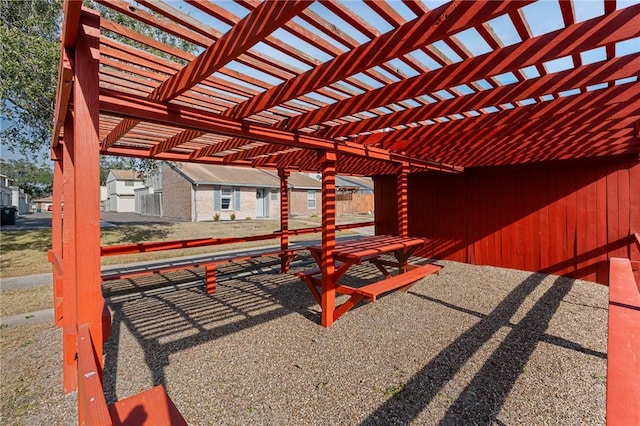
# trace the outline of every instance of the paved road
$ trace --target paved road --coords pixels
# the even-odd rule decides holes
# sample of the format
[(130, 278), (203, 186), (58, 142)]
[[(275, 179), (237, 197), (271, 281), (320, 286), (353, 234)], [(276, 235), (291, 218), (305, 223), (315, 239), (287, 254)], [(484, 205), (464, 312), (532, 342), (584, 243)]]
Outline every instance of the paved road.
[[(145, 216), (135, 213), (131, 213), (101, 212), (101, 227), (124, 225), (146, 224), (161, 223), (173, 223), (180, 222), (180, 220), (160, 217)], [(16, 225), (5, 225), (0, 228), (1, 231), (22, 230), (50, 229), (52, 221), (51, 217), (51, 213), (43, 212), (45, 213), (36, 213), (21, 215), (16, 218)]]

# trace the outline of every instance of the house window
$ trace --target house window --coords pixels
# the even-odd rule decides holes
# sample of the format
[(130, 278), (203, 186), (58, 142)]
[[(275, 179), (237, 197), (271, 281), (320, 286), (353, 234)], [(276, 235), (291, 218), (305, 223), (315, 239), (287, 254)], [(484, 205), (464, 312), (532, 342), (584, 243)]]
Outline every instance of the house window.
[(312, 190), (308, 190), (310, 191), (307, 191), (307, 198), (308, 208), (311, 209), (315, 209), (316, 207), (316, 191)]
[(133, 187), (134, 185), (134, 181), (132, 180), (126, 180), (124, 181), (125, 185), (125, 186), (129, 187)]
[(231, 210), (232, 208), (232, 197), (233, 193), (231, 188), (223, 188), (225, 187), (221, 188), (221, 210)]

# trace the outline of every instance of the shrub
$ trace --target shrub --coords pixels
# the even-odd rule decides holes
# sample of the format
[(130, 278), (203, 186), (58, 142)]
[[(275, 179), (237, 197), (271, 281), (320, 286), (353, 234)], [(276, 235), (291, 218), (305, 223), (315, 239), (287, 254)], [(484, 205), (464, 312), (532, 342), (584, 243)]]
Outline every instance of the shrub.
[(236, 219), (236, 217), (235, 213), (231, 213), (230, 216), (230, 218), (232, 221)]
[(214, 221), (219, 221), (220, 219), (220, 215), (219, 213), (215, 213), (213, 216)]
[(248, 216), (244, 219), (247, 220), (252, 220), (252, 217), (250, 216)]

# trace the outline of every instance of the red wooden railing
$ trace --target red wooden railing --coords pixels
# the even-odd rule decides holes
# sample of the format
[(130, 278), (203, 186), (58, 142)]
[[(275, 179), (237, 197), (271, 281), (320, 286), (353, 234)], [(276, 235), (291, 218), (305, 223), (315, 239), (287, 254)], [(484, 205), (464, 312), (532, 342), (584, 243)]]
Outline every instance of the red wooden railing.
[[(133, 244), (104, 246), (101, 247), (101, 256), (109, 256), (170, 250), (220, 245), (275, 239), (281, 238), (282, 233), (280, 230), (270, 234), (242, 237), (210, 238), (205, 238), (155, 242), (149, 242)], [(322, 226), (314, 227), (288, 230), (286, 235), (300, 235), (305, 234), (318, 233), (322, 231)], [(335, 230), (346, 230), (360, 227), (373, 226), (375, 222), (362, 222), (347, 224), (337, 225)]]
[(640, 425), (640, 292), (633, 273), (630, 260), (613, 257), (610, 261), (609, 282), (608, 344), (607, 373), (607, 424), (611, 426), (616, 425)]

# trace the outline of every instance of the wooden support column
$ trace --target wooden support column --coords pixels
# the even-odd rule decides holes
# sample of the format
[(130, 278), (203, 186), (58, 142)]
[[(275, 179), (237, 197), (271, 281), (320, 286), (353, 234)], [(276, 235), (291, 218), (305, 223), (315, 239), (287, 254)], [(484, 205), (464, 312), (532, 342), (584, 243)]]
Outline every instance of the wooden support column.
[(408, 179), (409, 167), (403, 164), (399, 169), (399, 172), (397, 176), (398, 209), (398, 235), (402, 237), (406, 237), (409, 235), (408, 228)]
[(63, 313), (63, 271), (62, 267), (63, 251), (62, 217), (63, 189), (63, 153), (62, 145), (58, 144), (51, 152), (51, 158), (54, 163), (53, 178), (53, 200), (52, 223), (52, 249), (50, 253), (50, 262), (52, 266), (54, 313), (55, 326), (58, 328), (62, 327)]
[(77, 238), (74, 243), (77, 274), (78, 314), (78, 327), (88, 326), (98, 366), (101, 372), (103, 353), (103, 343), (109, 330), (110, 320), (101, 291), (100, 248), (100, 229), (99, 158), (99, 92), (100, 18), (97, 13), (83, 9), (81, 15), (81, 23), (75, 50), (74, 79), (74, 142), (73, 151), (74, 196), (75, 224)]
[(289, 262), (290, 260), (288, 252), (289, 246), (288, 223), (289, 213), (288, 186), (288, 179), (290, 172), (283, 169), (279, 169), (278, 174), (280, 178), (280, 228), (281, 234), (280, 239), (281, 251), (287, 252), (282, 254), (281, 255), (281, 273), (286, 273), (289, 269)]
[(215, 264), (205, 265), (205, 290), (207, 294), (215, 294), (217, 285), (216, 277), (216, 273), (217, 268)]
[(77, 390), (77, 370), (76, 365), (78, 340), (77, 333), (77, 294), (76, 283), (77, 279), (76, 262), (76, 242), (77, 238), (75, 225), (76, 217), (76, 212), (75, 208), (76, 202), (74, 163), (74, 113), (68, 112), (64, 124), (63, 163), (63, 179), (62, 188), (65, 200), (65, 216), (62, 225), (63, 238), (62, 242), (63, 256), (63, 305), (62, 323), (63, 333), (63, 386), (65, 394)]
[(335, 277), (335, 265), (333, 255), (335, 247), (335, 197), (336, 154), (332, 152), (324, 152), (321, 157), (322, 175), (322, 241), (321, 264), (322, 273), (321, 292), (321, 324), (325, 327), (330, 327), (334, 321), (336, 288)]

